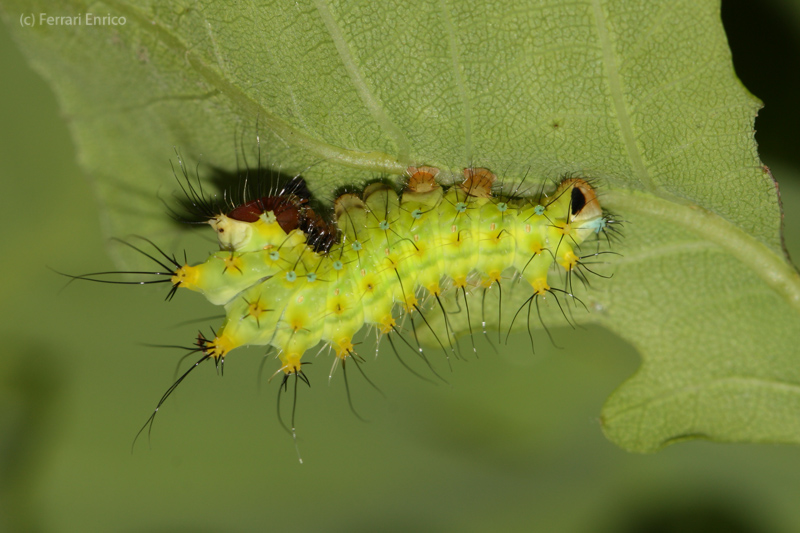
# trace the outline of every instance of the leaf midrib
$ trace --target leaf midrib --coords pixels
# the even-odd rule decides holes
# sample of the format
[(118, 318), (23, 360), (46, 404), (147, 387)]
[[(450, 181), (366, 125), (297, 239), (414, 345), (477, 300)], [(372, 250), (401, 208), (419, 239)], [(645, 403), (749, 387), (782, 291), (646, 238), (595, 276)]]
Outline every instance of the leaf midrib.
[(606, 192), (603, 196), (603, 206), (612, 209), (636, 214), (677, 225), (721, 247), (745, 265), (792, 306), (796, 312), (800, 312), (800, 274), (786, 258), (777, 254), (765, 244), (726, 219), (695, 204), (678, 204), (645, 193), (629, 190), (615, 190)]

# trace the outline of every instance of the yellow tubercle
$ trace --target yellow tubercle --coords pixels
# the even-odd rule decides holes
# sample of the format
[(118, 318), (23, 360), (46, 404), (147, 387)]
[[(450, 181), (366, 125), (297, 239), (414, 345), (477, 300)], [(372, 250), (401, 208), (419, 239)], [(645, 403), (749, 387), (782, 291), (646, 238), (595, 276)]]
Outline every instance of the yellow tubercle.
[(495, 283), (500, 282), (502, 278), (501, 271), (497, 270), (498, 269), (493, 269), (487, 273), (487, 277), (483, 278), (481, 281), (481, 286), (485, 288), (489, 288)]
[(418, 303), (418, 300), (415, 295), (411, 294), (406, 296), (406, 301), (402, 304), (406, 312), (411, 313), (416, 307)]
[(281, 355), (280, 358), (283, 364), (280, 369), (282, 371), (286, 374), (295, 374), (301, 372), (301, 361), (302, 354), (292, 352), (284, 355)]
[(232, 254), (224, 258), (225, 268), (225, 273), (234, 273), (243, 274), (243, 263), (241, 257), (237, 256), (232, 253)]
[(549, 285), (546, 278), (538, 278), (532, 281), (531, 284), (535, 293), (543, 297), (550, 289)]
[(295, 317), (289, 321), (289, 325), (292, 330), (296, 332), (306, 329), (305, 325), (306, 323), (303, 317)]
[(340, 296), (329, 298), (327, 308), (329, 313), (337, 315), (341, 315), (348, 310), (347, 300)]
[(354, 346), (350, 338), (343, 338), (338, 341), (334, 343), (334, 347), (335, 351), (337, 357), (343, 360), (347, 357), (353, 353)]
[(372, 293), (376, 290), (378, 282), (378, 278), (371, 274), (367, 274), (358, 281), (358, 285), (360, 290), (362, 294)]
[(185, 265), (176, 270), (175, 274), (171, 278), (172, 285), (176, 285), (196, 291), (200, 290), (197, 284), (199, 276), (199, 269), (193, 266)]
[(580, 258), (571, 250), (568, 250), (559, 261), (559, 263), (565, 270), (570, 271), (574, 269), (579, 262)]
[(265, 306), (261, 304), (260, 298), (252, 302), (248, 302), (248, 314), (244, 316), (252, 317), (257, 321), (259, 321), (261, 316), (269, 310)]
[(561, 226), (556, 225), (556, 230), (562, 235), (566, 236), (570, 235), (572, 231), (571, 224), (567, 223), (566, 223)]
[(427, 291), (431, 294), (437, 296), (441, 295), (441, 288), (438, 283), (434, 283), (426, 287)]
[(388, 333), (393, 330), (396, 323), (394, 319), (391, 315), (386, 315), (380, 322), (380, 329), (382, 333)]
[(203, 349), (205, 353), (216, 359), (223, 357), (229, 352), (241, 344), (234, 342), (233, 339), (223, 332), (223, 334), (206, 343)]
[[(456, 247), (460, 247), (463, 241), (459, 232), (455, 231), (449, 234), (445, 240), (445, 245), (450, 246)], [(454, 224), (453, 229), (458, 229)]]

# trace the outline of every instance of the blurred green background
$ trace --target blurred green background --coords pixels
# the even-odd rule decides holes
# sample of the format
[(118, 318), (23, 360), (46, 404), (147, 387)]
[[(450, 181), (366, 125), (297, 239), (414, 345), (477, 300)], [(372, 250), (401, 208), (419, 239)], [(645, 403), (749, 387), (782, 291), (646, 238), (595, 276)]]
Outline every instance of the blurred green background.
[[(600, 329), (554, 331), (561, 351), (541, 341), (531, 356), (526, 335), (517, 337), (497, 355), (480, 340), (481, 360), (456, 363), (445, 384), (433, 385), (410, 375), (387, 350), (365, 368), (387, 396), (383, 399), (353, 372), (350, 379), (355, 406), (370, 423), (360, 422), (349, 410), (340, 374), (327, 386), (327, 359), (317, 359), (312, 389), (302, 389), (298, 407), (299, 442), (305, 465), (298, 464), (291, 440), (274, 416), (277, 383), (256, 387), (261, 350), (238, 352), (228, 360), (225, 378), (219, 378), (209, 364), (192, 375), (158, 414), (150, 447), (144, 437), (131, 455), (131, 440), (171, 381), (180, 352), (143, 346), (147, 343), (178, 343), (191, 339), (198, 326), (181, 322), (198, 315), (201, 299), (182, 294), (171, 303), (163, 302), (163, 288), (75, 283), (69, 286), (47, 267), (73, 273), (112, 269), (92, 189), (79, 170), (67, 126), (48, 87), (28, 67), (4, 27), (0, 27), (0, 97), (3, 243), (0, 390), (0, 529), (11, 531), (393, 531), (740, 532), (800, 532), (800, 448), (786, 446), (680, 443), (652, 456), (629, 455), (603, 439), (598, 417), (603, 401), (639, 364), (631, 348)], [(796, 133), (800, 115), (800, 8), (787, 2), (755, 3), (738, 0), (722, 6), (738, 73), (750, 90), (767, 103), (756, 124), (762, 156), (780, 182), (786, 214), (787, 246), (800, 258), (800, 157)], [(164, 146), (164, 171), (168, 173), (173, 147)]]

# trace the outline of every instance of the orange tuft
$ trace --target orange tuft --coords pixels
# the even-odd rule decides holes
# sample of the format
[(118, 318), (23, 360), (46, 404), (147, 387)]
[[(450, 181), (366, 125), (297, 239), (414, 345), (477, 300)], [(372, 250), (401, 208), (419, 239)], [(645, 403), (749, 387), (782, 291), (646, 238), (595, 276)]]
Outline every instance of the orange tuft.
[(429, 192), (439, 187), (435, 180), (440, 171), (438, 168), (425, 166), (419, 167), (408, 166), (407, 171), (409, 177), (406, 189), (412, 192), (421, 193)]
[(464, 171), (464, 181), (460, 184), (460, 188), (469, 196), (480, 198), (492, 198), (492, 187), (497, 178), (490, 170), (483, 168), (466, 168)]

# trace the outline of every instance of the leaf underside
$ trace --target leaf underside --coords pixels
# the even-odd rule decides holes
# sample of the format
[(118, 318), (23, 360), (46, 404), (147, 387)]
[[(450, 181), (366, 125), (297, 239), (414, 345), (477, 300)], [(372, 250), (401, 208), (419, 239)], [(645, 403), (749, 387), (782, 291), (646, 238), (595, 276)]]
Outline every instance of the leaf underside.
[[(800, 345), (800, 279), (782, 249), (780, 208), (774, 180), (759, 160), (753, 136), (754, 119), (760, 103), (742, 87), (733, 70), (717, 1), (632, 2), (627, 1), (527, 2), (504, 11), (474, 2), (408, 1), (388, 3), (276, 2), (270, 5), (172, 2), (141, 6), (115, 1), (103, 3), (110, 15), (126, 17), (126, 23), (73, 30), (45, 26), (20, 29), (15, 19), (19, 12), (45, 12), (54, 16), (101, 11), (95, 3), (3, 1), (4, 16), (36, 69), (52, 83), (73, 132), (81, 164), (93, 180), (103, 207), (107, 234), (154, 236), (167, 246), (180, 244), (183, 235), (165, 215), (162, 201), (176, 186), (168, 164), (175, 148), (205, 176), (213, 168), (230, 171), (257, 166), (256, 134), (260, 140), (261, 164), (286, 174), (303, 173), (317, 197), (329, 202), (338, 186), (355, 186), (379, 176), (400, 174), (410, 164), (431, 164), (453, 179), (465, 166), (489, 167), (510, 187), (525, 179), (534, 186), (572, 172), (598, 179), (602, 203), (624, 220), (624, 237), (600, 268), (611, 279), (591, 278), (592, 287), (577, 294), (591, 311), (573, 310), (574, 321), (601, 323), (638, 348), (643, 360), (641, 369), (612, 395), (601, 412), (603, 427), (610, 440), (631, 451), (651, 451), (679, 439), (697, 437), (726, 441), (800, 442), (800, 370), (793, 347)], [(512, 316), (521, 303), (509, 297), (502, 314)], [(555, 324), (565, 321), (550, 309), (544, 315)], [(462, 332), (468, 326), (459, 314), (453, 321)]]

